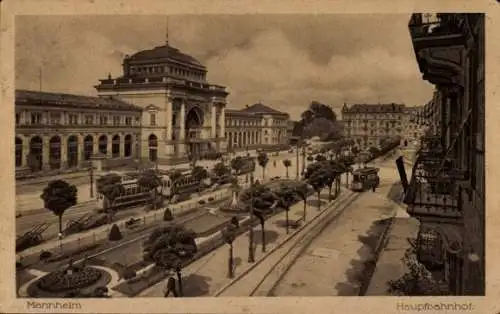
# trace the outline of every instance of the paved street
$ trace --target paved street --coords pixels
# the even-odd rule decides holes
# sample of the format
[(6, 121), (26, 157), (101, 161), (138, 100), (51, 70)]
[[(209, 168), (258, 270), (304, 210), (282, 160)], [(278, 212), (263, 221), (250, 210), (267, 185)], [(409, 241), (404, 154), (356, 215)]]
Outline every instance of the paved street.
[[(377, 192), (365, 192), (361, 194), (359, 199), (345, 209), (344, 213), (321, 234), (318, 239), (326, 237), (332, 232), (338, 236), (333, 238), (335, 243), (340, 246), (345, 244), (350, 250), (345, 249), (347, 255), (351, 255), (349, 260), (359, 258), (355, 251), (359, 249), (359, 243), (349, 239), (364, 235), (375, 220), (392, 216), (398, 205), (387, 199), (387, 195), (393, 197), (399, 194), (399, 189), (393, 187), (393, 183), (398, 181), (393, 159), (381, 163), (381, 185)], [(227, 268), (228, 246), (224, 245), (188, 266), (183, 270), (185, 296), (212, 296), (231, 281), (227, 276)], [(282, 213), (269, 219), (266, 223), (267, 253), (279, 246), (286, 237), (284, 226), (284, 214)], [(236, 276), (249, 270), (250, 266), (247, 262), (248, 250), (248, 235), (245, 233), (237, 238), (233, 244), (236, 269)], [(261, 269), (256, 271), (254, 276), (251, 270), (245, 281), (250, 283), (247, 287), (245, 284), (239, 286), (237, 291), (232, 291), (230, 287), (222, 296), (244, 296), (241, 291), (252, 291), (252, 285), (259, 281), (265, 271)], [(165, 283), (161, 282), (143, 292), (140, 296), (147, 297), (161, 297)], [(307, 220), (313, 219), (318, 213), (316, 207), (316, 196), (314, 195), (308, 200)], [(299, 202), (290, 209), (290, 220), (296, 219), (302, 215), (303, 203)], [(262, 257), (260, 227), (255, 227), (257, 244), (256, 253), (256, 260)], [(343, 188), (341, 195), (333, 204), (340, 203), (353, 193)], [(352, 267), (347, 263), (337, 267), (339, 273), (343, 274)], [(320, 267), (317, 271), (317, 276), (330, 271)], [(322, 192), (323, 203), (326, 201), (327, 191)], [(319, 242), (315, 241), (312, 245), (317, 246)], [(323, 295), (334, 295), (331, 292)], [(292, 274), (297, 271), (291, 269)], [(342, 184), (346, 183), (343, 177)]]
[(368, 273), (368, 266), (373, 259), (373, 250), (377, 240), (377, 235), (382, 231), (374, 222), (393, 217), (399, 206), (387, 197), (394, 183), (399, 181), (395, 167), (383, 167), (380, 172), (381, 180), (380, 188), (375, 192), (365, 192), (335, 221), (331, 224), (309, 245), (304, 254), (299, 257), (273, 291), (273, 296), (343, 296), (358, 295), (362, 286), (364, 275)]

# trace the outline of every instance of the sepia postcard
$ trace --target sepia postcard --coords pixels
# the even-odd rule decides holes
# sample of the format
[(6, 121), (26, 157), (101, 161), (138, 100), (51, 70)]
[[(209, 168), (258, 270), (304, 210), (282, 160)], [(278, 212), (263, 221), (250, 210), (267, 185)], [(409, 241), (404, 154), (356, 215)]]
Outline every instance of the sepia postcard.
[(9, 313), (335, 313), (500, 313), (496, 206), (500, 203), (496, 188), (500, 153), (494, 141), (499, 131), (497, 101), (500, 42), (500, 2), (491, 1), (190, 1), (19, 0), (1, 2), (1, 104), (2, 154), (0, 247), (1, 251), (0, 312)]

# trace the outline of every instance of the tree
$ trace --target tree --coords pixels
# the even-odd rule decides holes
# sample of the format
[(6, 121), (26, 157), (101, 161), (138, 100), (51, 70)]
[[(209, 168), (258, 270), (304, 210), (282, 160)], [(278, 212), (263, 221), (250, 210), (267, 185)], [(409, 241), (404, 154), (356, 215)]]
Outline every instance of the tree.
[(269, 161), (269, 158), (267, 154), (263, 152), (261, 154), (260, 152), (258, 156), (257, 157), (258, 164), (262, 167), (262, 177), (264, 181), (265, 175), (265, 169)]
[(251, 208), (252, 210), (251, 214), (256, 217), (259, 221), (261, 226), (262, 242), (262, 252), (266, 252), (265, 225), (265, 218), (271, 213), (273, 209), (276, 205), (278, 200), (277, 196), (267, 187), (263, 185), (257, 184), (250, 189), (249, 194), (246, 194), (242, 200), (247, 202), (247, 208)]
[(63, 234), (62, 233), (62, 217), (66, 210), (73, 206), (77, 204), (77, 193), (78, 191), (76, 186), (70, 184), (63, 180), (55, 180), (48, 183), (47, 187), (44, 188), (43, 192), (40, 196), (44, 203), (44, 207), (54, 213), (58, 217), (59, 221), (59, 233)]
[(353, 146), (351, 149), (351, 152), (355, 155), (357, 155), (360, 151), (358, 147), (357, 146)]
[(221, 177), (225, 175), (230, 174), (230, 170), (224, 163), (220, 162), (215, 165), (213, 170), (214, 174), (218, 177)]
[(172, 221), (173, 219), (173, 215), (170, 209), (171, 208), (166, 208), (164, 212), (163, 219), (165, 221)]
[[(139, 186), (146, 190), (148, 190), (153, 193), (152, 194), (151, 201), (153, 210), (156, 210), (157, 200), (157, 189), (158, 187), (162, 187), (162, 181), (160, 177), (158, 175), (155, 170), (147, 170), (143, 172), (142, 172), (139, 177), (137, 183)], [(159, 193), (162, 195), (162, 191)]]
[(318, 154), (315, 159), (317, 160), (315, 161), (321, 162), (327, 160), (327, 159), (324, 155), (320, 154)]
[(120, 230), (116, 224), (113, 224), (110, 231), (108, 235), (108, 239), (111, 241), (118, 241), (122, 239), (122, 235)]
[(295, 203), (296, 199), (295, 200), (296, 190), (287, 185), (284, 185), (279, 189), (277, 193), (276, 193), (279, 199), (278, 204), (278, 206), (282, 207), (285, 211), (286, 215), (286, 233), (289, 234), (289, 211), (291, 206)]
[(320, 192), (325, 186), (325, 184), (328, 180), (328, 173), (326, 169), (324, 169), (320, 164), (320, 169), (319, 169), (311, 174), (307, 181), (313, 188), (317, 194), (318, 198), (318, 210), (320, 210), (321, 206)]
[(238, 174), (239, 176), (240, 172), (244, 166), (244, 160), (241, 156), (237, 156), (231, 160), (230, 164), (231, 170), (232, 168), (237, 176)]
[(236, 234), (239, 227), (239, 223), (237, 218), (233, 217), (227, 227), (222, 230), (223, 237), (225, 242), (230, 245), (229, 246), (229, 250), (228, 269), (228, 278), (233, 278), (234, 276), (234, 268), (233, 247), (233, 243), (236, 237)]
[(369, 151), (372, 156), (377, 156), (379, 152), (379, 149), (376, 147), (373, 146), (369, 148)]
[(289, 178), (289, 174), (288, 170), (291, 165), (292, 165), (291, 160), (287, 159), (284, 159), (283, 162), (283, 164), (286, 169), (286, 177)]
[(209, 173), (208, 172), (204, 167), (200, 166), (195, 166), (192, 170), (192, 175), (195, 179), (196, 180), (200, 182), (200, 187), (201, 185), (203, 180), (204, 180), (209, 177)]
[(181, 171), (177, 169), (173, 169), (173, 170), (168, 173), (170, 174), (168, 174), (170, 178), (172, 183), (171, 188), (171, 195), (173, 195), (177, 193), (177, 192), (175, 189), (176, 185), (175, 182), (179, 180), (183, 175)]
[(183, 295), (182, 284), (182, 270), (184, 263), (193, 258), (197, 251), (197, 246), (195, 241), (196, 235), (193, 231), (187, 229), (183, 226), (177, 225), (173, 225), (155, 229), (144, 243), (144, 259), (147, 261), (152, 261), (159, 267), (166, 271), (174, 271), (178, 278), (180, 294), (182, 296)]
[(115, 200), (118, 196), (124, 192), (124, 189), (122, 185), (122, 177), (115, 173), (110, 173), (101, 177), (96, 180), (96, 187), (97, 193), (101, 194), (105, 199), (104, 205), (103, 206), (106, 211), (108, 207), (112, 207)]
[(309, 195), (309, 188), (307, 183), (305, 182), (300, 182), (300, 184), (296, 187), (296, 191), (298, 195), (303, 201), (303, 220), (305, 223), (306, 219), (307, 201), (307, 199)]

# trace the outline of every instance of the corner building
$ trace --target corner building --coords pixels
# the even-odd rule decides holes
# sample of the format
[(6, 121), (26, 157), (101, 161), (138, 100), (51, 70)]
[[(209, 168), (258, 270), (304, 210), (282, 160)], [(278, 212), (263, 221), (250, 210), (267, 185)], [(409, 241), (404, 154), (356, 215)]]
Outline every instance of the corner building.
[(92, 157), (99, 155), (106, 158), (109, 164), (123, 164), (128, 162), (132, 163), (139, 156), (142, 109), (112, 97), (101, 98), (60, 93), (56, 93), (22, 90), (15, 90), (15, 162), (16, 176), (39, 172), (48, 174), (62, 170), (90, 167)]
[(408, 24), (417, 62), (424, 79), (436, 86), (436, 92), (432, 102), (424, 110), (429, 126), (422, 142), (418, 157), (412, 171), (411, 181), (405, 196), (405, 202), (408, 206), (408, 213), (420, 221), (420, 233), (417, 242), (420, 262), (434, 267), (436, 276), (445, 282), (450, 293), (454, 295), (485, 295), (485, 289), (485, 163), (485, 88), (484, 84), (485, 18), (484, 14), (413, 14)]
[(403, 132), (402, 122), (405, 115), (405, 104), (357, 104), (349, 105), (344, 103), (341, 113), (342, 120), (344, 128), (344, 134), (348, 137), (354, 140), (356, 146), (361, 149), (367, 149), (371, 147), (379, 147), (381, 142), (388, 137), (402, 136)]
[(225, 87), (208, 83), (206, 78), (207, 70), (198, 60), (167, 44), (152, 49), (140, 51), (130, 56), (126, 56), (123, 62), (123, 74), (115, 79), (110, 75), (96, 86), (99, 96), (114, 96), (142, 108), (143, 112), (141, 119), (142, 128), (141, 137), (141, 155), (143, 159), (162, 164), (176, 162), (185, 161), (189, 155), (195, 155), (210, 151), (226, 151), (225, 126), (225, 110), (227, 93)]

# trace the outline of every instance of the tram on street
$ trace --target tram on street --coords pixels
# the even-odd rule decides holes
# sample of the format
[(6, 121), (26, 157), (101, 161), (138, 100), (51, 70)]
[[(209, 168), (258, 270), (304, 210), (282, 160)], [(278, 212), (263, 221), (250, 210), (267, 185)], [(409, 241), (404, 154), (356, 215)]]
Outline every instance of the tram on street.
[(380, 179), (378, 174), (380, 169), (375, 167), (367, 167), (363, 168), (357, 169), (352, 172), (353, 178), (351, 185), (351, 190), (359, 192), (365, 191), (371, 189), (374, 193), (378, 187), (380, 183)]

